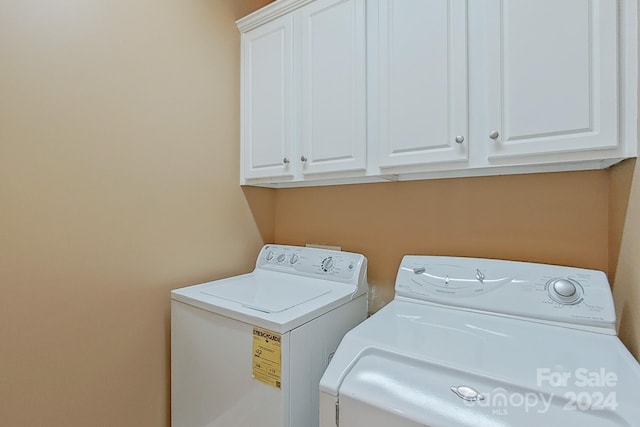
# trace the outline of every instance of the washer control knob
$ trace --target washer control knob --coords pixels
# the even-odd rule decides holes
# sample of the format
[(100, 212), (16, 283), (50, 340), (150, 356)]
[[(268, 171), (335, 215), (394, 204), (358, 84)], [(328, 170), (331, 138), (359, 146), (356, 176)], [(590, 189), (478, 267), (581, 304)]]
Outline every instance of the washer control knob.
[(286, 254), (282, 253), (277, 256), (276, 261), (281, 263), (285, 261), (286, 259)]
[(578, 303), (582, 295), (582, 288), (578, 282), (569, 278), (556, 278), (551, 280), (547, 284), (547, 291), (552, 300), (558, 303), (568, 305)]
[(297, 263), (299, 259), (299, 256), (296, 254), (292, 254), (289, 261), (291, 265), (293, 265)]
[(265, 257), (267, 261), (271, 261), (274, 257), (275, 255), (275, 251), (271, 250), (269, 251), (268, 251)]
[(419, 267), (414, 267), (413, 270), (414, 274), (421, 274), (425, 272), (426, 271), (425, 267), (421, 267), (423, 266)]
[(333, 257), (330, 256), (323, 259), (321, 265), (323, 271), (326, 272), (330, 271), (333, 267), (334, 265), (334, 261)]

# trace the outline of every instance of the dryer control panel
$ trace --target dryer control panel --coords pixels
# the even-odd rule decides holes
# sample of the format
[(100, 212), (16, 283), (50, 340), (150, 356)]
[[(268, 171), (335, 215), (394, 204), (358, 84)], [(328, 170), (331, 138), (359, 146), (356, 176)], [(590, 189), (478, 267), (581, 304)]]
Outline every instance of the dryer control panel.
[(600, 271), (551, 265), (488, 259), (408, 255), (403, 258), (396, 280), (396, 297), (491, 313), (548, 322), (566, 324), (584, 329), (604, 330), (615, 334), (615, 312), (610, 288), (606, 275)]
[(327, 280), (332, 280), (356, 285), (366, 283), (366, 276), (367, 260), (363, 255), (349, 252), (294, 246), (280, 245), (265, 245), (258, 257), (255, 267), (264, 269), (295, 274)]

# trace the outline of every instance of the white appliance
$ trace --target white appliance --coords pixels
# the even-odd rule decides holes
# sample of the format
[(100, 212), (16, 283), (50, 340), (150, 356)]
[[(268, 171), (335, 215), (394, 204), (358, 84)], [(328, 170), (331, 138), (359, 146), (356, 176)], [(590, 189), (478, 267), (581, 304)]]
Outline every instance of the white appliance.
[(395, 299), (345, 336), (320, 382), (320, 427), (390, 427), (477, 427), (578, 426), (585, 427), (640, 426), (640, 367), (615, 334), (615, 314), (609, 285), (603, 272), (567, 267), (484, 259), (420, 256), (404, 256), (397, 275)]
[(339, 251), (267, 244), (259, 253), (254, 271), (247, 274), (175, 290), (171, 294), (171, 415), (173, 427), (318, 427), (319, 379), (344, 334), (367, 317), (367, 260), (363, 255)]

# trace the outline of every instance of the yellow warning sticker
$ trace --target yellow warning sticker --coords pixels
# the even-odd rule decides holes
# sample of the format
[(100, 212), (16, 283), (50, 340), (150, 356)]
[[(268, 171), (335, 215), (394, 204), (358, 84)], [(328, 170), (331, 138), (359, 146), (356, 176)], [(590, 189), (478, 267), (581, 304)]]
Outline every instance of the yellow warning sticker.
[(257, 380), (269, 385), (279, 388), (281, 387), (281, 335), (265, 329), (254, 327), (253, 332), (253, 367), (252, 376)]

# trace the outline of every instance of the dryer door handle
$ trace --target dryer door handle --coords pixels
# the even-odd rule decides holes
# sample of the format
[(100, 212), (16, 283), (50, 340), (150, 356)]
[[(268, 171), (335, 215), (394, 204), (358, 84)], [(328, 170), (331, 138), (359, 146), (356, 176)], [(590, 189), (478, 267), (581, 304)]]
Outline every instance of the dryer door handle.
[(471, 387), (463, 385), (458, 386), (453, 386), (450, 388), (452, 392), (462, 399), (466, 401), (476, 401), (483, 400), (486, 398), (476, 390)]

